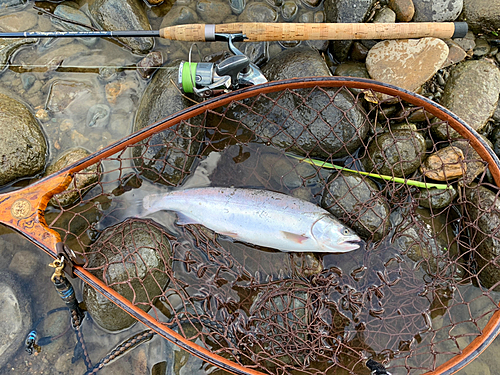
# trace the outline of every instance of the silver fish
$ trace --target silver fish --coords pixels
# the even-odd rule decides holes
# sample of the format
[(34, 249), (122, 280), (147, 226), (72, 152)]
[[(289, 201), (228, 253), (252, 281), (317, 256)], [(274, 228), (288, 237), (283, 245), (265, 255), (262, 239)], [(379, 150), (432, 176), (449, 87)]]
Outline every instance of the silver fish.
[(237, 240), (286, 252), (345, 252), (357, 249), (361, 240), (356, 234), (333, 217), (330, 213), (314, 204), (283, 194), (265, 190), (236, 188), (212, 188), (208, 187), (173, 191), (162, 194), (147, 196), (142, 200), (146, 215), (161, 210), (177, 211), (179, 224), (200, 224), (220, 234), (225, 235)]

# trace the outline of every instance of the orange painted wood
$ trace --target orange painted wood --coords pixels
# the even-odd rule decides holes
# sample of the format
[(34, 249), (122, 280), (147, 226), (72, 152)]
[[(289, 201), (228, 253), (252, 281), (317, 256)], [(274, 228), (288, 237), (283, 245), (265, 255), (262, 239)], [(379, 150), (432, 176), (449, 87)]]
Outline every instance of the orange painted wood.
[(59, 234), (53, 230), (48, 228), (44, 218), (44, 212), (50, 199), (53, 195), (65, 190), (73, 178), (68, 174), (54, 175), (47, 179), (42, 180), (35, 184), (20, 190), (8, 193), (0, 194), (0, 222), (13, 229), (21, 233), (37, 245), (43, 245), (48, 249), (53, 251), (52, 255), (56, 255), (56, 243), (61, 241)]

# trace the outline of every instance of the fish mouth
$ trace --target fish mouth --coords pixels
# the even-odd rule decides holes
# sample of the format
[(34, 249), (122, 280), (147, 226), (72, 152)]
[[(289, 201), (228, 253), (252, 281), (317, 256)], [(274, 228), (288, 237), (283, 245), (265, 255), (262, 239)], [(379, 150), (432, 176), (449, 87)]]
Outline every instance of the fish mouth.
[(359, 239), (346, 240), (339, 244), (342, 249), (342, 251), (350, 251), (358, 249), (363, 245), (364, 245), (364, 241), (358, 238)]

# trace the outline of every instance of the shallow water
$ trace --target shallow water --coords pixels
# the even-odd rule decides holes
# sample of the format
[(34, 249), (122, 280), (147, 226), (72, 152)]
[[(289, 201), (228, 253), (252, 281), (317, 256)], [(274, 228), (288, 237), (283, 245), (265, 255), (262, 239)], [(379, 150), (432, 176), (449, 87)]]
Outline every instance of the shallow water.
[[(119, 78), (108, 81), (102, 79), (96, 67), (108, 66), (121, 68), (133, 65), (142, 58), (111, 42), (100, 39), (91, 49), (76, 40), (61, 40), (40, 43), (35, 46), (22, 49), (13, 57), (11, 67), (0, 76), (0, 85), (15, 92), (36, 111), (46, 106), (52, 86), (62, 81), (78, 81), (91, 89), (80, 92), (78, 100), (55, 112), (53, 116), (42, 123), (50, 144), (50, 158), (54, 159), (68, 148), (81, 146), (93, 152), (130, 133), (137, 105), (148, 81), (141, 79), (134, 69), (126, 69), (118, 73)], [(18, 270), (19, 259), (14, 256), (22, 250), (33, 254), (29, 258), (30, 269), (36, 277), (26, 275), (18, 278), (32, 302), (34, 319), (51, 309), (62, 305), (49, 280), (52, 271), (46, 265), (50, 262), (50, 258), (14, 232), (0, 228), (0, 270)], [(102, 374), (148, 374), (153, 364), (166, 360), (177, 364), (172, 371), (176, 374), (202, 374), (222, 372), (185, 353), (162, 340), (157, 338), (102, 370)], [(29, 372), (35, 374), (82, 374), (85, 370), (81, 360), (72, 365), (71, 360), (75, 343), (70, 331), (62, 338), (43, 348), (38, 356), (30, 357), (22, 350), (0, 373), (5, 374)], [(86, 321), (83, 327), (85, 338), (95, 360), (125, 338), (143, 329), (138, 325), (122, 333), (110, 335), (91, 322)], [(160, 189), (151, 184), (146, 187), (133, 190), (119, 197), (127, 204), (127, 211), (101, 222), (102, 227), (107, 227), (129, 216), (135, 216), (141, 212), (136, 204), (145, 192), (149, 194)], [(199, 164), (193, 176), (185, 183), (184, 187), (207, 186), (211, 181), (207, 178), (223, 155), (215, 152)], [(457, 374), (487, 374), (487, 368), (497, 368), (496, 356), (492, 355), (499, 344), (494, 342), (481, 358)], [(265, 260), (273, 259), (274, 263), (284, 265), (279, 272), (266, 266), (259, 270), (263, 283), (269, 279), (286, 277), (290, 269), (285, 266), (288, 256), (281, 253), (272, 253), (266, 255)], [(93, 105), (105, 102), (110, 104), (111, 113), (107, 126), (98, 126), (96, 122), (88, 121), (87, 112)], [(158, 41), (155, 50), (162, 50), (166, 59), (187, 58), (188, 45)], [(355, 270), (366, 265), (350, 255), (340, 256), (326, 255), (323, 260), (326, 268), (342, 264), (346, 269)], [(41, 329), (41, 335), (56, 335), (64, 331), (62, 327), (68, 323), (68, 318), (55, 313)], [(34, 29), (51, 29), (46, 17), (38, 15), (30, 6), (18, 13), (38, 16)], [(176, 231), (173, 215), (161, 213), (153, 217), (172, 232)], [(27, 91), (23, 87), (23, 79), (28, 75), (35, 76), (35, 83)], [(161, 19), (156, 12), (148, 12), (153, 29), (158, 27)], [(202, 53), (213, 52), (226, 48), (220, 43), (210, 47), (202, 46)], [(438, 316), (433, 318), (432, 325), (446, 324), (446, 318)], [(73, 281), (79, 300), (82, 287), (80, 282)], [(423, 318), (414, 324), (421, 324), (424, 330), (427, 323)], [(249, 185), (257, 188), (258, 182), (249, 179)], [(235, 158), (231, 152), (244, 152), (240, 150), (231, 150), (226, 153)], [(220, 183), (224, 178), (232, 176), (218, 175)], [(108, 173), (107, 178), (113, 180), (117, 177)], [(378, 269), (372, 266), (373, 278)], [(119, 83), (117, 90), (110, 83)], [(411, 341), (413, 334), (409, 333), (407, 339)], [(395, 320), (396, 326), (405, 324)], [(61, 54), (67, 55), (61, 63)], [(112, 202), (119, 206), (120, 199)], [(237, 253), (239, 245), (234, 245)]]

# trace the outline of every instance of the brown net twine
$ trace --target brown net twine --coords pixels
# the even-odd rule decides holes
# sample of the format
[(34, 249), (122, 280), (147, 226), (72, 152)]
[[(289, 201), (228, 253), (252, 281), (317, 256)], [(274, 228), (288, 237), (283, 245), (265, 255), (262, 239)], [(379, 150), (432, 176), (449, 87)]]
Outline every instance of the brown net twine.
[[(431, 371), (463, 351), (481, 332), (499, 304), (500, 201), (486, 164), (466, 140), (423, 108), (394, 97), (369, 90), (317, 86), (256, 95), (205, 112), (129, 146), (77, 174), (69, 189), (79, 197), (70, 203), (55, 195), (45, 214), (48, 225), (60, 233), (65, 244), (88, 259), (85, 269), (159, 322), (218, 355), (255, 371), (272, 374), (369, 374), (364, 364), (368, 357), (386, 364), (392, 374), (419, 374)], [(141, 199), (148, 194), (196, 186), (258, 188), (288, 194), (314, 203), (328, 210), (366, 241), (366, 246), (344, 254), (285, 253), (233, 241), (200, 225), (176, 225), (174, 212), (162, 211), (141, 219)], [(120, 330), (131, 325), (134, 319), (117, 308), (115, 313), (100, 314), (98, 306), (111, 302), (86, 285), (84, 294), (89, 312), (101, 327)], [(391, 177), (384, 179), (314, 165), (300, 159), (304, 158)], [(446, 190), (412, 185), (407, 180), (445, 184)], [(78, 178), (92, 182), (86, 188), (75, 187)], [(121, 327), (112, 326), (116, 320), (123, 322)]]

